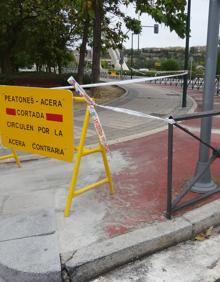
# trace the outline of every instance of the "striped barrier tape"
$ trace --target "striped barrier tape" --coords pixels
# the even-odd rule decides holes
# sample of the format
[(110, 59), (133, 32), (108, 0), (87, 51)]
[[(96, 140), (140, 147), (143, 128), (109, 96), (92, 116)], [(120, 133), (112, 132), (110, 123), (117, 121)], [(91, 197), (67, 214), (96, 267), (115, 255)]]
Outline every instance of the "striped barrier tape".
[(110, 152), (109, 146), (107, 142), (106, 136), (101, 123), (97, 112), (96, 111), (94, 106), (97, 104), (92, 100), (92, 99), (85, 91), (76, 81), (73, 77), (71, 77), (68, 79), (68, 83), (72, 85), (74, 87), (75, 91), (76, 94), (81, 96), (84, 97), (85, 100), (88, 106), (91, 117), (93, 119), (93, 123), (98, 137), (100, 142), (105, 148), (108, 153)]
[[(162, 118), (141, 112), (123, 108), (107, 106), (100, 105), (94, 102), (92, 98), (88, 95), (84, 89), (84, 88), (88, 88), (88, 86), (93, 87), (105, 86), (110, 85), (118, 85), (141, 82), (152, 80), (154, 79), (152, 78), (145, 78), (137, 79), (122, 81), (114, 82), (100, 83), (84, 85), (79, 85), (73, 77), (72, 76), (68, 79), (68, 83), (72, 86), (64, 87), (58, 87), (54, 89), (69, 89), (74, 88), (77, 95), (83, 96), (85, 100), (88, 105), (91, 117), (92, 117), (95, 129), (100, 142), (105, 148), (107, 152), (110, 152), (105, 133), (101, 124), (98, 114), (95, 109), (95, 106), (99, 108), (101, 108), (109, 110), (116, 112), (122, 113), (139, 117), (148, 118), (159, 120), (167, 123), (174, 124), (176, 123), (174, 119), (170, 118)], [(183, 72), (185, 73), (180, 74), (165, 76), (167, 77), (182, 76), (187, 74), (187, 72)], [(164, 76), (162, 77), (157, 77), (157, 79), (161, 79), (165, 77)]]
[[(173, 77), (182, 76), (186, 75), (188, 73), (186, 70), (185, 72), (178, 74), (168, 75), (164, 76), (152, 77), (147, 77), (131, 79), (127, 80), (117, 81), (104, 82), (100, 83), (86, 84), (80, 85), (82, 89), (83, 88), (91, 88), (105, 86), (121, 85), (125, 85), (135, 83), (147, 82), (148, 81), (156, 80)], [(54, 89), (72, 89), (74, 88), (72, 84), (71, 86), (67, 86), (57, 87), (51, 88)]]

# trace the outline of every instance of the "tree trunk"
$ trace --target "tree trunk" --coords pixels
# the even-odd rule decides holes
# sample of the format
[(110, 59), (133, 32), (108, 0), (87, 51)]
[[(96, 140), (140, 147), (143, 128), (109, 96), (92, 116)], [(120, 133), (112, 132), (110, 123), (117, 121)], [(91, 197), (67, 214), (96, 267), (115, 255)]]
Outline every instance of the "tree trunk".
[(82, 43), (80, 47), (80, 52), (79, 61), (77, 77), (78, 83), (81, 84), (83, 83), (84, 70), (85, 64), (86, 48), (88, 40), (88, 31), (89, 31), (88, 27), (89, 23), (89, 19), (87, 18), (84, 24), (83, 32), (83, 36)]
[(93, 49), (92, 68), (92, 82), (94, 83), (99, 81), (100, 73), (100, 66), (101, 46), (101, 26), (103, 18), (103, 0), (95, 0), (95, 17), (93, 27)]
[[(60, 62), (58, 65), (58, 73), (61, 74), (62, 74), (62, 67)], [(55, 72), (56, 74), (56, 68), (54, 68)]]
[(14, 70), (15, 72), (15, 66), (14, 68), (13, 62), (11, 57), (11, 53), (9, 49), (7, 49), (7, 51), (6, 49), (4, 53), (3, 51), (4, 56), (3, 54), (2, 61), (2, 72), (3, 74), (12, 73)]

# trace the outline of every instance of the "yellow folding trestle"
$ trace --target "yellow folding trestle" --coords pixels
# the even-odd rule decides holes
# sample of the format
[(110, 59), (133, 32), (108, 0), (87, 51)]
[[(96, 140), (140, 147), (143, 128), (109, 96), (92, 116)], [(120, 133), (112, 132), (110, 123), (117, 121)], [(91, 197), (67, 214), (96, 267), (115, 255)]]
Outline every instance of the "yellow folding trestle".
[(0, 156), (0, 161), (3, 160), (7, 159), (14, 158), (18, 167), (21, 167), (20, 161), (17, 155), (15, 150), (13, 149), (11, 149), (12, 153), (7, 155)]
[[(90, 114), (88, 107), (87, 106), (86, 110), (83, 126), (79, 144), (80, 145), (74, 148), (74, 149), (77, 153), (77, 154), (73, 171), (73, 174), (67, 198), (64, 214), (67, 218), (70, 214), (70, 210), (73, 198), (87, 191), (103, 184), (108, 183), (110, 192), (112, 194), (114, 193), (114, 189), (113, 185), (112, 178), (108, 162), (105, 148), (99, 143), (98, 147), (90, 148), (85, 148), (86, 137), (88, 126), (89, 126)], [(101, 153), (106, 174), (106, 178), (103, 179), (79, 189), (76, 189), (77, 179), (79, 171), (81, 160), (81, 158), (88, 155), (92, 154), (95, 153)], [(74, 97), (74, 101), (80, 103), (85, 103), (85, 102), (84, 98), (78, 97)]]

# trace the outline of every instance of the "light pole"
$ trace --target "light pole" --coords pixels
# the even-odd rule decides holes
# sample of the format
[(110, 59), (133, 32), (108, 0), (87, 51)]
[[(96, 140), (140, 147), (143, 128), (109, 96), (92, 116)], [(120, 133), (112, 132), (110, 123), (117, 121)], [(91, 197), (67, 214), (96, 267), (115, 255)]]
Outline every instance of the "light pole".
[[(185, 51), (185, 55), (184, 70), (188, 70), (189, 51), (189, 46), (190, 28), (190, 24), (191, 6), (191, 0), (188, 0), (187, 18), (186, 27), (186, 38)], [(187, 93), (188, 79), (188, 75), (187, 73), (184, 77), (183, 88), (182, 103), (182, 107), (186, 107), (187, 105)]]
[[(145, 28), (154, 28), (154, 34), (158, 34), (159, 32), (159, 25), (157, 24), (153, 24), (155, 25), (151, 25), (147, 26), (149, 25), (146, 26), (146, 25), (140, 27)], [(138, 51), (139, 49), (140, 43), (139, 36), (140, 38), (140, 34), (138, 34)]]
[[(204, 84), (203, 103), (203, 111), (208, 111), (213, 109), (215, 86), (216, 71), (217, 59), (218, 39), (219, 33), (220, 11), (220, 0), (210, 0), (209, 12), (208, 29), (207, 44), (206, 63)], [(194, 192), (205, 193), (214, 190), (216, 186), (211, 177), (210, 167), (197, 183), (193, 186), (192, 191)], [(209, 160), (209, 149), (204, 145), (200, 142), (199, 159), (197, 163), (196, 175), (201, 174), (201, 173), (207, 165)], [(205, 142), (209, 144), (211, 140), (212, 118), (210, 117), (202, 118), (200, 138)]]
[(133, 37), (134, 33), (132, 33), (131, 44), (131, 65), (130, 78), (133, 79), (133, 73), (132, 69), (133, 67)]
[[(130, 76), (132, 80), (133, 77), (133, 70), (132, 72), (133, 64), (133, 37), (134, 33), (132, 33), (131, 44), (131, 72), (130, 70), (131, 75)], [(154, 33), (157, 34), (159, 33), (159, 25), (157, 24), (153, 24), (155, 25), (140, 26), (143, 28), (154, 28)], [(139, 49), (139, 33), (138, 35), (138, 51)]]
[(123, 45), (120, 52), (120, 57), (119, 61), (120, 67), (120, 76), (122, 80), (123, 67), (122, 67), (124, 62), (124, 58)]
[(189, 58), (190, 62), (190, 81), (191, 83), (192, 75), (192, 69), (193, 61), (193, 57), (192, 54)]

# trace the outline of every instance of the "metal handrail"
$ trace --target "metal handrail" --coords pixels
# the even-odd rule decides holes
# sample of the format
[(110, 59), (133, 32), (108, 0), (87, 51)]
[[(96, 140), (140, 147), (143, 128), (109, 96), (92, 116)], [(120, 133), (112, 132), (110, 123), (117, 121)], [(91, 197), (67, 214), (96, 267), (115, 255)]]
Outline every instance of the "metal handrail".
[[(204, 112), (181, 115), (174, 117), (169, 117), (175, 121), (175, 123), (169, 123), (168, 128), (168, 147), (167, 180), (167, 207), (166, 216), (169, 220), (173, 212), (179, 210), (183, 208), (191, 205), (215, 193), (220, 192), (220, 188), (219, 187), (212, 191), (207, 192), (201, 195), (201, 194), (193, 199), (183, 202), (185, 203), (180, 203), (183, 198), (191, 189), (194, 184), (203, 176), (206, 171), (215, 160), (220, 157), (220, 149), (213, 147), (212, 145), (205, 142), (200, 138), (196, 135), (191, 132), (186, 128), (178, 123), (180, 121), (190, 120), (192, 119), (205, 118), (220, 115), (220, 111), (213, 110), (209, 111)], [(179, 194), (173, 200), (172, 190), (173, 192), (173, 128), (174, 126), (178, 128), (188, 134), (193, 138), (198, 141), (212, 150), (212, 154), (209, 160), (203, 170), (199, 173), (189, 182), (185, 186)]]

